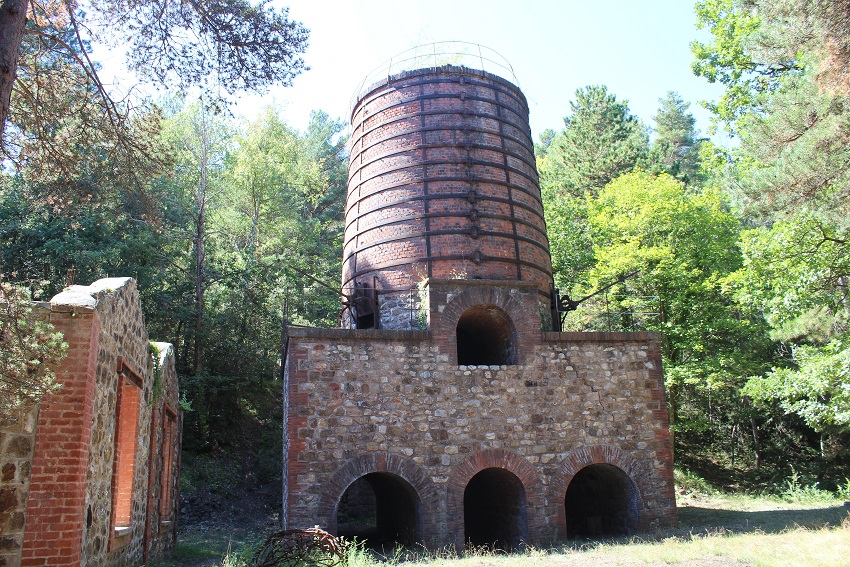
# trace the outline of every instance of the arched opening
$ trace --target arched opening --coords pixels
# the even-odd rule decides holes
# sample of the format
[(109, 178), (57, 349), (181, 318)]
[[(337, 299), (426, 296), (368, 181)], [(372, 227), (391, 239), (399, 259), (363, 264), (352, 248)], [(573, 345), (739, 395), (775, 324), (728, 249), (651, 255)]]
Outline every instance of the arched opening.
[(461, 316), (456, 327), (458, 365), (517, 365), (516, 332), (513, 323), (505, 311), (493, 305), (480, 304), (467, 309)]
[(473, 476), (467, 485), (464, 494), (464, 518), (465, 542), (477, 546), (487, 546), (495, 549), (510, 550), (520, 547), (528, 536), (527, 513), (525, 490), (521, 481), (516, 475), (502, 468), (487, 468)]
[(340, 499), (337, 509), (337, 535), (365, 541), (367, 546), (376, 549), (385, 547), (406, 546), (415, 544), (422, 540), (421, 527), (420, 500), (414, 488), (401, 477), (388, 473), (369, 473), (355, 480), (346, 490)]
[(613, 465), (605, 464), (594, 464), (581, 469), (572, 479), (566, 492), (565, 507), (568, 538), (585, 538), (627, 535), (636, 531), (638, 524), (638, 499), (637, 488), (626, 473)]

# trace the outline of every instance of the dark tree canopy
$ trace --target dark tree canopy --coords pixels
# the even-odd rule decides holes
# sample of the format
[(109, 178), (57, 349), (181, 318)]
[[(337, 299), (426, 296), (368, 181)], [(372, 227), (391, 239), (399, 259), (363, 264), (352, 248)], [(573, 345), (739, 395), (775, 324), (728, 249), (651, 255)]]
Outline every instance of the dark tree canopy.
[[(230, 94), (243, 90), (261, 90), (275, 83), (289, 86), (293, 78), (306, 68), (300, 55), (307, 48), (308, 30), (299, 23), (288, 19), (288, 8), (282, 8), (278, 13), (264, 0), (255, 6), (245, 0), (96, 0), (93, 5), (97, 12), (93, 20), (100, 27), (98, 37), (122, 46), (129, 38), (127, 56), (130, 67), (146, 79), (183, 88), (194, 85), (204, 85), (213, 81)], [(116, 27), (124, 33), (114, 34)]]
[(289, 20), (286, 7), (277, 12), (264, 0), (255, 6), (246, 0), (153, 0), (92, 0), (91, 13), (84, 13), (75, 3), (56, 0), (4, 0), (0, 6), (0, 135), (14, 104), (13, 89), (26, 96), (30, 91), (17, 72), (21, 59), (28, 54), (21, 46), (28, 36), (37, 37), (50, 48), (48, 55), (56, 59), (59, 50), (78, 68), (68, 74), (83, 76), (88, 86), (103, 99), (103, 108), (112, 122), (127, 121), (130, 114), (126, 104), (117, 104), (98, 78), (98, 67), (90, 58), (89, 40), (97, 39), (113, 46), (127, 46), (127, 63), (142, 79), (183, 91), (192, 86), (206, 88), (217, 87), (227, 95), (243, 90), (262, 91), (273, 83), (289, 85), (294, 77), (306, 69), (301, 55), (307, 48), (308, 30), (299, 23)]

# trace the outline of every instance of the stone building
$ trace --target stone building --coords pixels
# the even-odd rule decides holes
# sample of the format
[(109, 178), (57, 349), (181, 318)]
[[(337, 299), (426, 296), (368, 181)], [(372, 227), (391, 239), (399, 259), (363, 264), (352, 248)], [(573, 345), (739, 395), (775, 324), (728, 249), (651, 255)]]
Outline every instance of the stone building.
[(508, 547), (572, 537), (630, 533), (676, 524), (672, 453), (661, 364), (660, 336), (650, 333), (558, 333), (560, 318), (524, 95), (514, 84), (488, 72), (446, 65), (390, 75), (360, 93), (353, 108), (350, 166), (343, 255), (344, 329), (291, 329), (285, 363), (284, 520), (291, 527), (319, 525), (336, 534), (366, 537), (374, 544), (489, 545)]
[(181, 429), (181, 414), (173, 348), (169, 343), (149, 343), (135, 282), (130, 278), (101, 279), (88, 286), (71, 286), (37, 308), (37, 316), (52, 323), (63, 334), (69, 350), (57, 374), (62, 389), (44, 398), (39, 406), (27, 409), (0, 423), (0, 528), (0, 565), (88, 566), (130, 567), (147, 564), (149, 556), (172, 548), (176, 539), (177, 499)]

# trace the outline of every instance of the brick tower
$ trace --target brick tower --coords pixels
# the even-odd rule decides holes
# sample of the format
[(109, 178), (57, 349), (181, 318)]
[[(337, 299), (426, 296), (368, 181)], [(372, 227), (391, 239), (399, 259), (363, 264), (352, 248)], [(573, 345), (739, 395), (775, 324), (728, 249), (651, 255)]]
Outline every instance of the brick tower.
[(671, 448), (660, 355), (660, 337), (652, 333), (562, 333), (552, 331), (553, 281), (525, 97), (514, 84), (490, 73), (455, 65), (411, 70), (392, 75), (360, 92), (353, 107), (351, 159), (343, 257), (344, 316), (342, 329), (291, 329), (285, 367), (284, 522), (290, 527), (319, 525), (336, 534), (365, 538), (373, 545), (491, 545), (509, 549), (527, 542), (542, 544), (568, 537), (625, 534), (676, 523)]
[(377, 322), (369, 317), (373, 301), (356, 302), (351, 321), (354, 327), (371, 325), (388, 329), (415, 329), (421, 326), (417, 293), (427, 278), (509, 280), (537, 283), (541, 304), (548, 313), (554, 283), (525, 97), (515, 85), (490, 73), (458, 67), (404, 71), (361, 95), (353, 110), (349, 181), (344, 245), (342, 288), (349, 296), (378, 297), (381, 316)]

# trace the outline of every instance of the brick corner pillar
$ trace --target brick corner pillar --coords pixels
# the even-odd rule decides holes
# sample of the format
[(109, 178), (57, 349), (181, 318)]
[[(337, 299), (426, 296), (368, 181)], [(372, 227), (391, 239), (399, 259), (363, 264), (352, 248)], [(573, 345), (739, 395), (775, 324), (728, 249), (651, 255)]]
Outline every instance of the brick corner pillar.
[(38, 419), (22, 558), (23, 566), (48, 565), (52, 567), (79, 566), (82, 560), (82, 541), (86, 516), (86, 477), (91, 446), (93, 410), (100, 324), (95, 308), (96, 299), (73, 285), (52, 299), (50, 321), (63, 335), (68, 347), (67, 356), (61, 363), (57, 376), (61, 389), (43, 399)]

